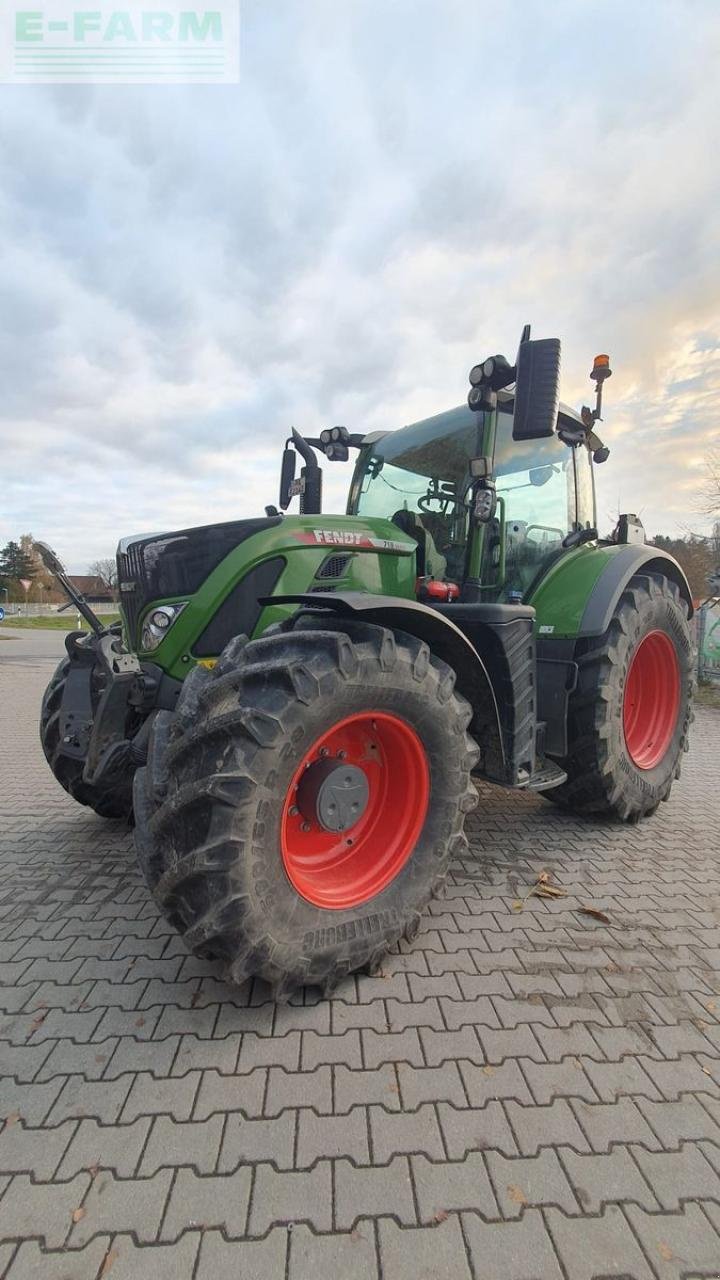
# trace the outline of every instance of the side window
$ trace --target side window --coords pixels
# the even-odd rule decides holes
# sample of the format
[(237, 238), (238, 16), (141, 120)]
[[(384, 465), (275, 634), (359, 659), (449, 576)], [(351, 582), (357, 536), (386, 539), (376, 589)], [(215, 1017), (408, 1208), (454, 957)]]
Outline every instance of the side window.
[(578, 527), (582, 529), (596, 527), (596, 519), (593, 468), (589, 451), (587, 447), (581, 446), (573, 450), (576, 478), (577, 500), (577, 519)]
[(501, 411), (498, 416), (494, 463), (498, 504), (497, 518), (488, 529), (485, 540), (485, 574), (487, 581), (497, 583), (499, 599), (522, 598), (544, 565), (560, 551), (564, 537), (575, 528), (576, 514), (575, 477), (573, 450), (556, 437), (524, 443), (512, 440), (512, 416)]

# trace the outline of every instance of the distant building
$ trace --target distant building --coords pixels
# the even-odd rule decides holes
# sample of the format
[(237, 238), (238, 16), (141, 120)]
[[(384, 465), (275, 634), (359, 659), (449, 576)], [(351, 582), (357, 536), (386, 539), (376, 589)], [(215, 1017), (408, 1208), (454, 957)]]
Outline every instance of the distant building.
[(114, 591), (104, 583), (101, 577), (93, 575), (68, 575), (69, 581), (86, 599), (88, 603), (111, 603), (116, 599)]

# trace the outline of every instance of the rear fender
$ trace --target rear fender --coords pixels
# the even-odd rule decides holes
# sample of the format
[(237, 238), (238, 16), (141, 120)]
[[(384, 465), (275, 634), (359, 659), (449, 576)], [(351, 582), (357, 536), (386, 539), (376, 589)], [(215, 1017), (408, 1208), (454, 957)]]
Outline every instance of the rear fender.
[(596, 546), (585, 545), (568, 554), (553, 565), (538, 585), (530, 601), (537, 611), (537, 647), (538, 719), (545, 723), (546, 752), (557, 759), (565, 759), (568, 747), (567, 724), (569, 700), (577, 681), (577, 643), (603, 635), (609, 626), (620, 599), (632, 578), (639, 574), (661, 574), (676, 584), (691, 616), (693, 612), (692, 597), (688, 581), (680, 565), (666, 552), (652, 546), (632, 544), (600, 544)]
[(678, 562), (666, 552), (646, 545), (624, 545), (614, 548), (611, 558), (595, 584), (583, 613), (578, 634), (583, 637), (601, 635), (607, 630), (621, 596), (634, 575), (654, 573), (660, 574), (676, 584), (688, 608), (688, 617), (692, 617), (693, 611), (692, 595), (687, 578)]
[(343, 616), (360, 618), (364, 621), (410, 634), (427, 643), (433, 654), (451, 667), (456, 676), (456, 688), (472, 705), (473, 715), (470, 729), (481, 750), (481, 761), (477, 771), (494, 781), (506, 783), (515, 781), (507, 776), (508, 768), (495, 692), (482, 658), (463, 632), (450, 620), (426, 605), (405, 599), (373, 595), (368, 593), (315, 592), (307, 595), (272, 597), (272, 604), (298, 604), (304, 613), (326, 609)]
[(644, 573), (660, 573), (675, 583), (692, 616), (692, 596), (686, 576), (677, 561), (665, 552), (652, 546), (631, 544), (623, 545), (601, 543), (596, 545), (586, 544), (566, 553), (550, 567), (526, 601), (536, 609), (538, 638), (546, 637), (575, 639), (601, 635), (606, 631), (621, 596), (633, 576)]

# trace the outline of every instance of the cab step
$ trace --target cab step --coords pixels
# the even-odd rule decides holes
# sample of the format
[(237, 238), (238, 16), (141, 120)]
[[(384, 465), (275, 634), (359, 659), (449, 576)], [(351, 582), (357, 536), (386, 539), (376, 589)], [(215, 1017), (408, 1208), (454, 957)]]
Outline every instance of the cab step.
[(556, 763), (545, 758), (538, 763), (535, 770), (527, 782), (526, 789), (533, 791), (545, 791), (561, 785), (567, 780), (567, 773)]

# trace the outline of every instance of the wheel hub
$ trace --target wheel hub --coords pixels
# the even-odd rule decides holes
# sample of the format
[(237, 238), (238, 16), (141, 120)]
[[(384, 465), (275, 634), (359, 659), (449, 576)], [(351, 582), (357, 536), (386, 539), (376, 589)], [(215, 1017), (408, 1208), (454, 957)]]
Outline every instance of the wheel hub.
[(348, 830), (360, 820), (366, 811), (369, 797), (369, 784), (365, 772), (356, 765), (330, 760), (320, 760), (307, 769), (298, 787), (297, 805), (305, 821), (318, 823), (325, 831), (336, 833)]

